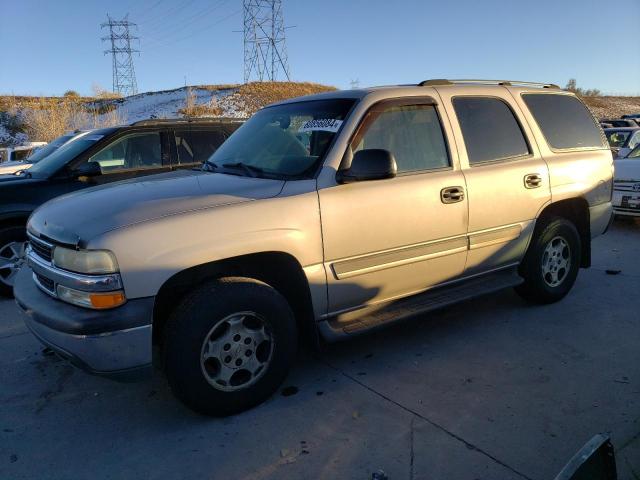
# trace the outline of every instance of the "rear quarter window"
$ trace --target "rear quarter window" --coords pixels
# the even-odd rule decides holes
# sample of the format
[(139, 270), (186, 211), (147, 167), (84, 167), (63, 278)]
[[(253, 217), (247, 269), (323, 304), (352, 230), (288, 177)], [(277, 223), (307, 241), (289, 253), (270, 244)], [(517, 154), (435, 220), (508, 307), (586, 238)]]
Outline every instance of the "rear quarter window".
[(598, 148), (606, 148), (600, 131), (593, 116), (584, 104), (574, 96), (558, 94), (535, 94), (522, 94), (523, 99), (541, 130), (549, 146), (555, 149)]

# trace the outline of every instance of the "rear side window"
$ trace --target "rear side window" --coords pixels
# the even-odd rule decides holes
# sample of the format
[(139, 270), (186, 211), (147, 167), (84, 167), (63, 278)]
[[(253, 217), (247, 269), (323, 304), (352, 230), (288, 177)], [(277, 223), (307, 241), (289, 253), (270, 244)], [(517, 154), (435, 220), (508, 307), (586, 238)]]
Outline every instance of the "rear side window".
[(503, 101), (497, 98), (485, 97), (458, 97), (453, 99), (453, 104), (463, 135), (469, 161), (471, 165), (528, 155), (530, 151), (521, 128), (510, 107)]
[(557, 94), (523, 94), (523, 99), (539, 126), (548, 144), (556, 149), (591, 148), (604, 148), (603, 140), (599, 129), (593, 117), (583, 103), (573, 96)]
[(219, 130), (176, 130), (175, 135), (176, 147), (178, 154), (178, 160), (180, 164), (197, 163), (202, 163), (208, 159), (218, 148), (225, 141), (225, 136), (223, 132)]

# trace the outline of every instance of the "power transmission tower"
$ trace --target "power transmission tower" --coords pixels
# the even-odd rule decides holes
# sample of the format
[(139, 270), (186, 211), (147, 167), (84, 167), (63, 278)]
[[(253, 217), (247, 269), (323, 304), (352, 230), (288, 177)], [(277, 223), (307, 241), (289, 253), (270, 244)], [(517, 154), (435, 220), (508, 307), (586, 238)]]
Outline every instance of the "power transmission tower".
[(112, 54), (113, 84), (113, 91), (121, 94), (124, 96), (135, 95), (137, 92), (137, 85), (134, 67), (132, 57), (132, 53), (140, 51), (131, 48), (132, 41), (139, 40), (139, 37), (130, 35), (130, 27), (138, 27), (127, 19), (128, 15), (122, 20), (114, 20), (108, 15), (108, 22), (102, 23), (101, 28), (108, 27), (110, 35), (102, 38), (102, 41), (110, 41), (111, 48), (104, 51), (104, 54)]
[(282, 73), (287, 80), (290, 80), (286, 45), (286, 37), (282, 9), (282, 0), (243, 0), (244, 20), (244, 82), (248, 83), (251, 79), (276, 81)]

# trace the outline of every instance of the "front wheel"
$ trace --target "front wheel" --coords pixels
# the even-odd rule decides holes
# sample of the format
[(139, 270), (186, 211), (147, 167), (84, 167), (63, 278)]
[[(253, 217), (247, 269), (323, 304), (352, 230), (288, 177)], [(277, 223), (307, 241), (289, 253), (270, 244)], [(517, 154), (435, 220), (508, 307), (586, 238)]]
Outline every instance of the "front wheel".
[(24, 262), (24, 249), (26, 241), (26, 229), (22, 226), (12, 226), (8, 227), (0, 228), (0, 296), (9, 297), (13, 297), (13, 287), (16, 274)]
[(293, 361), (297, 345), (297, 331), (293, 313), (284, 297), (267, 284), (248, 278), (224, 278), (204, 284), (185, 297), (169, 318), (164, 341), (166, 373), (173, 392), (181, 401), (194, 410), (207, 415), (224, 416), (240, 412), (260, 403), (273, 394), (284, 380)]
[(543, 218), (535, 230), (530, 246), (520, 267), (519, 273), (525, 279), (524, 283), (516, 287), (516, 291), (525, 299), (538, 303), (546, 304), (558, 301), (567, 295), (575, 282), (580, 267), (581, 251), (581, 241), (578, 232), (573, 223), (563, 218), (557, 217)]

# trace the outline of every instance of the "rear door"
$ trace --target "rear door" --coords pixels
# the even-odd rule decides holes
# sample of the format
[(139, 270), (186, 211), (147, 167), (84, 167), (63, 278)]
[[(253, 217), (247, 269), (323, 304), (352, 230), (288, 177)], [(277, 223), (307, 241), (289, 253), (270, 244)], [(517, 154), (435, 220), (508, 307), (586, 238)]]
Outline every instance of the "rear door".
[(547, 165), (540, 153), (527, 124), (508, 90), (501, 88), (474, 87), (473, 92), (469, 89), (441, 88), (439, 92), (451, 119), (455, 136), (460, 149), (460, 160), (467, 187), (469, 206), (469, 247), (465, 275), (477, 274), (517, 263), (524, 254), (538, 214), (550, 200), (549, 174)]

